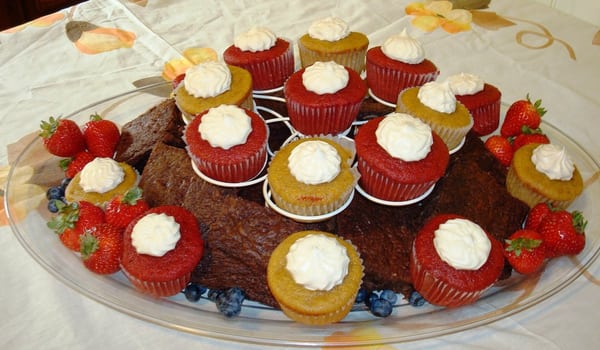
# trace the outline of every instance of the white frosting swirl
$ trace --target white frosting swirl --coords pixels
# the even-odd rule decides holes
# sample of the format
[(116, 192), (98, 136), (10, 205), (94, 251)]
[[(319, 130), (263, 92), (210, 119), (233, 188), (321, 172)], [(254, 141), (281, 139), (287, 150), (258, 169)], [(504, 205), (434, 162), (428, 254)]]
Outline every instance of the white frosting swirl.
[(214, 97), (230, 89), (231, 81), (231, 73), (228, 67), (224, 62), (214, 61), (209, 61), (198, 64), (187, 69), (184, 78), (184, 87), (191, 95), (197, 98), (205, 98)]
[(350, 260), (347, 254), (345, 247), (334, 238), (321, 234), (310, 234), (299, 239), (291, 245), (290, 249), (286, 256), (286, 268), (291, 274), (295, 282), (301, 285), (308, 290), (317, 290), (328, 291), (337, 285), (341, 284), (348, 272), (348, 268)]
[(346, 87), (349, 80), (349, 74), (345, 67), (333, 61), (321, 62), (317, 61), (305, 69), (302, 75), (303, 86), (308, 90), (320, 95), (330, 93), (334, 93)]
[(417, 96), (420, 102), (430, 108), (442, 113), (446, 113), (449, 114), (454, 112), (456, 108), (456, 98), (449, 86), (448, 82), (439, 82), (433, 81), (427, 83), (420, 87)]
[(80, 173), (80, 177), (79, 184), (85, 192), (105, 193), (117, 187), (124, 179), (125, 173), (122, 167), (114, 159), (110, 158), (97, 157), (93, 160), (84, 166)]
[(491, 248), (491, 243), (484, 230), (478, 225), (473, 222), (466, 219), (451, 219), (440, 225), (434, 233), (434, 247), (440, 258), (454, 268), (462, 270), (477, 270), (484, 265), (488, 258)]
[(481, 78), (476, 75), (468, 73), (458, 73), (460, 74), (453, 75), (447, 78), (450, 88), (455, 95), (472, 95), (478, 93), (484, 89), (484, 82)]
[(257, 52), (267, 50), (274, 46), (277, 40), (276, 36), (272, 31), (267, 28), (263, 27), (257, 27), (249, 30), (241, 34), (234, 38), (234, 46), (238, 48), (243, 51)]
[(388, 152), (392, 157), (400, 159), (407, 162), (420, 160), (426, 157), (430, 150), (433, 143), (433, 136), (430, 126), (419, 119), (407, 114), (402, 113), (392, 112), (385, 117), (379, 124), (375, 132), (378, 144)]
[(244, 109), (234, 105), (222, 105), (212, 108), (204, 114), (198, 127), (198, 131), (203, 139), (210, 143), (211, 147), (219, 147), (226, 150), (237, 145), (244, 144), (252, 130), (251, 119), (246, 113)]
[(406, 29), (403, 29), (401, 33), (387, 38), (381, 47), (382, 52), (388, 57), (395, 60), (410, 64), (417, 64), (422, 62), (425, 58), (425, 54), (423, 46), (419, 41), (408, 35)]
[(291, 152), (288, 159), (288, 167), (292, 175), (300, 182), (311, 185), (330, 182), (337, 177), (341, 169), (341, 158), (336, 149), (336, 148), (324, 141), (316, 140), (312, 140), (299, 143)]
[(536, 147), (533, 151), (531, 159), (535, 166), (535, 169), (543, 173), (553, 180), (558, 180), (567, 181), (571, 180), (575, 168), (573, 162), (563, 146), (559, 146), (552, 144), (543, 144)]
[(350, 34), (349, 26), (346, 22), (339, 18), (330, 16), (316, 21), (311, 24), (308, 29), (309, 36), (315, 39), (328, 41), (333, 42), (344, 38)]
[(168, 252), (174, 249), (181, 236), (180, 231), (180, 226), (173, 217), (162, 213), (149, 213), (138, 220), (132, 230), (131, 236), (132, 244), (138, 254), (144, 254), (159, 257), (163, 256)]

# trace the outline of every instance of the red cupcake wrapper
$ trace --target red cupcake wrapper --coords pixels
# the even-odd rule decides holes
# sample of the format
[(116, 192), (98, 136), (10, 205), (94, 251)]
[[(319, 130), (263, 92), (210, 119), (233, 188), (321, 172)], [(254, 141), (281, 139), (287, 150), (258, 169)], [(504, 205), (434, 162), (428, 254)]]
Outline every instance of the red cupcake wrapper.
[(300, 133), (307, 136), (330, 135), (336, 135), (341, 133), (351, 127), (359, 112), (362, 100), (354, 104), (330, 106), (306, 106), (288, 97), (287, 102), (288, 115), (292, 126)]
[(433, 81), (438, 77), (439, 71), (424, 73), (417, 73), (394, 70), (376, 65), (367, 63), (366, 70), (367, 83), (373, 94), (377, 97), (392, 104), (396, 104), (400, 92), (405, 89), (410, 87), (421, 86), (428, 82)]
[(141, 292), (158, 298), (172, 296), (177, 294), (183, 290), (191, 280), (191, 272), (188, 273), (176, 279), (162, 282), (156, 282), (146, 281), (139, 279), (127, 272), (127, 270), (122, 267), (122, 271), (134, 287)]
[(293, 50), (293, 45), (289, 45), (288, 50), (283, 54), (266, 61), (262, 62), (243, 64), (238, 65), (251, 73), (253, 81), (253, 90), (269, 90), (283, 86), (288, 77), (293, 73), (295, 68)]
[(422, 267), (416, 256), (414, 246), (412, 247), (410, 267), (413, 286), (425, 300), (434, 305), (449, 307), (457, 307), (473, 303), (478, 300), (481, 296), (489, 287), (476, 291), (464, 291), (456, 288), (435, 277)]
[(479, 136), (482, 136), (490, 134), (496, 130), (499, 126), (500, 112), (500, 100), (499, 100), (491, 104), (485, 105), (475, 108), (469, 109), (474, 120), (472, 131)]
[(220, 164), (210, 161), (201, 159), (188, 152), (199, 170), (208, 177), (221, 182), (236, 183), (247, 181), (252, 179), (258, 175), (264, 167), (267, 155), (266, 142), (264, 146), (254, 154), (248, 157), (242, 162), (231, 164)]
[(359, 157), (358, 160), (358, 168), (361, 175), (359, 182), (364, 191), (370, 195), (379, 199), (389, 201), (407, 201), (419, 197), (434, 185), (437, 181), (429, 181), (415, 184), (398, 182), (391, 179), (370, 166), (365, 160)]

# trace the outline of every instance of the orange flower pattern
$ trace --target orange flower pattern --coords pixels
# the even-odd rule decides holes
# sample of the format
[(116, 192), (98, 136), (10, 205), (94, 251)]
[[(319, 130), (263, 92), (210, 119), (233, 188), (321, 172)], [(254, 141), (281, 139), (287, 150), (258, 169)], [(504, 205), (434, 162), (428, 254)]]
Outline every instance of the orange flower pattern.
[(405, 9), (406, 14), (413, 16), (412, 25), (426, 32), (430, 32), (440, 28), (451, 34), (467, 31), (471, 29), (472, 15), (470, 11), (462, 9), (453, 9), (453, 4), (449, 1), (426, 1), (424, 2), (416, 2), (408, 4)]

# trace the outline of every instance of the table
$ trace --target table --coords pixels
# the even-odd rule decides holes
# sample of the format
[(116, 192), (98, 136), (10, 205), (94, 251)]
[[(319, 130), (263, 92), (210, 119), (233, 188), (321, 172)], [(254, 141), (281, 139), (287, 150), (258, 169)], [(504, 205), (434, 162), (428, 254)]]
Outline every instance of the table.
[[(406, 28), (424, 43), (428, 58), (437, 64), (442, 78), (463, 71), (477, 74), (501, 89), (504, 101), (515, 101), (530, 92), (533, 98), (541, 98), (549, 111), (545, 118), (568, 135), (576, 135), (578, 141), (595, 160), (600, 160), (600, 125), (594, 119), (600, 113), (600, 47), (599, 28), (532, 1), (514, 0), (492, 0), (489, 8), (473, 12), (469, 30), (452, 34), (439, 27), (427, 33), (410, 23), (415, 16), (407, 16), (404, 9), (410, 1), (279, 1), (268, 0), (242, 1), (91, 0), (18, 27), (0, 33), (0, 94), (2, 101), (0, 108), (0, 163), (3, 182), (14, 155), (5, 146), (18, 142), (24, 136), (37, 130), (40, 121), (51, 115), (65, 115), (87, 104), (130, 90), (135, 86), (160, 79), (165, 63), (178, 59), (187, 48), (210, 47), (220, 54), (231, 42), (235, 35), (255, 25), (263, 25), (293, 40), (303, 34), (313, 20), (330, 15), (338, 16), (350, 23), (352, 29), (366, 33), (372, 45), (381, 44), (385, 38)], [(79, 294), (55, 279), (33, 260), (19, 244), (3, 217), (0, 228), (1, 304), (0, 346), (7, 349), (42, 348), (168, 348), (258, 349), (262, 346), (205, 338), (162, 327), (127, 316)], [(525, 311), (486, 326), (451, 335), (415, 342), (387, 345), (380, 348), (425, 348), (444, 349), (540, 347), (551, 349), (592, 348), (599, 343), (600, 301), (599, 284), (600, 262), (596, 262), (572, 284), (557, 295)]]

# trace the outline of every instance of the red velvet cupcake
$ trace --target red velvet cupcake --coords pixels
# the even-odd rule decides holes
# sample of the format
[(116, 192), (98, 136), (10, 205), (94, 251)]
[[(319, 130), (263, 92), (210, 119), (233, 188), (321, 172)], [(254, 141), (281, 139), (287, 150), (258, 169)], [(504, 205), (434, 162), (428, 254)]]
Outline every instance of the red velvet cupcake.
[(361, 104), (367, 93), (366, 84), (354, 70), (338, 64), (332, 61), (326, 62), (316, 62), (312, 65), (298, 71), (291, 75), (284, 85), (284, 92), (288, 114), (292, 126), (301, 134), (314, 136), (323, 135), (334, 135), (339, 134), (350, 128), (359, 113)]
[(359, 183), (365, 192), (379, 199), (389, 201), (406, 201), (419, 197), (435, 184), (445, 173), (449, 160), (449, 151), (442, 139), (426, 124), (418, 119), (407, 114), (397, 113), (392, 113), (384, 117), (379, 117), (371, 120), (359, 128), (355, 140), (358, 162), (358, 169), (361, 175)]
[(156, 297), (164, 297), (177, 294), (189, 283), (192, 272), (199, 262), (203, 254), (204, 245), (196, 217), (185, 208), (176, 206), (159, 206), (149, 210), (129, 224), (124, 233), (123, 251), (121, 262), (121, 267), (123, 272), (137, 290)]
[(486, 232), (476, 223), (454, 214), (441, 214), (431, 218), (422, 228), (415, 239), (411, 253), (410, 270), (414, 288), (431, 304), (448, 307), (456, 307), (472, 303), (478, 300), (485, 291), (496, 282), (503, 270), (504, 264), (503, 245)]
[(208, 177), (221, 182), (236, 183), (250, 180), (258, 175), (266, 163), (268, 130), (265, 121), (257, 114), (249, 110), (231, 105), (221, 105), (198, 115), (187, 126), (184, 133), (184, 140), (187, 146), (187, 151), (197, 168)]
[(367, 51), (366, 60), (366, 77), (367, 83), (372, 94), (376, 97), (391, 104), (395, 104), (398, 98), (398, 94), (403, 90), (410, 87), (419, 86), (436, 79), (439, 75), (439, 71), (436, 65), (425, 57), (424, 51), (420, 43), (411, 37), (404, 31), (399, 34), (388, 38), (382, 46), (375, 46)]
[(489, 135), (498, 128), (500, 117), (501, 93), (496, 87), (485, 82), (475, 75), (466, 73), (462, 73), (448, 77), (448, 80), (451, 89), (455, 95), (457, 100), (463, 104), (470, 112), (474, 121), (472, 131), (479, 136)]
[(269, 90), (282, 87), (287, 78), (293, 73), (295, 68), (294, 63), (293, 47), (290, 42), (276, 37), (268, 28), (254, 28), (236, 37), (233, 44), (226, 49), (223, 54), (224, 61), (228, 64), (241, 67), (247, 70), (251, 73), (253, 82), (253, 90)]

